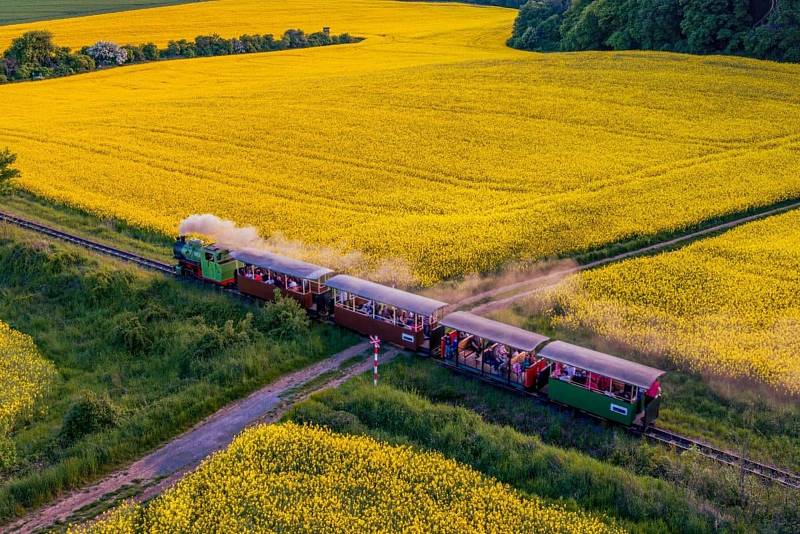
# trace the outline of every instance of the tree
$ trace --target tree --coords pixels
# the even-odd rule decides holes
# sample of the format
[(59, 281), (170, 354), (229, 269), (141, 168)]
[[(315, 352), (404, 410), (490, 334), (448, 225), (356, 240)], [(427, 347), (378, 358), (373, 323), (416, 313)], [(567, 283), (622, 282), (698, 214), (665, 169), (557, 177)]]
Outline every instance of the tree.
[(94, 60), (97, 65), (105, 66), (114, 65), (120, 65), (128, 61), (128, 52), (113, 42), (101, 41), (90, 47), (85, 49), (86, 54), (90, 56)]
[(20, 176), (20, 171), (12, 167), (16, 160), (16, 155), (10, 152), (9, 148), (6, 148), (0, 152), (0, 190), (5, 188), (11, 179)]
[(683, 13), (681, 28), (686, 37), (688, 51), (694, 53), (738, 52), (741, 48), (739, 41), (752, 25), (752, 21), (748, 11), (748, 0), (680, 0)]
[(13, 40), (10, 46), (4, 53), (4, 57), (8, 59), (12, 59), (19, 64), (33, 64), (51, 67), (58, 48), (52, 43), (52, 34), (47, 31), (30, 31)]
[(530, 0), (520, 10), (514, 24), (512, 35), (508, 42), (509, 46), (525, 50), (548, 51), (558, 50), (560, 46), (560, 28), (565, 5), (561, 0)]
[(52, 33), (45, 31), (30, 31), (13, 40), (10, 47), (4, 53), (5, 70), (8, 77), (14, 79), (27, 79), (39, 75), (43, 76), (53, 69), (56, 63), (56, 57), (59, 51), (52, 41)]
[(150, 42), (141, 46), (142, 52), (146, 61), (154, 61), (159, 59), (159, 52), (158, 48), (154, 43)]

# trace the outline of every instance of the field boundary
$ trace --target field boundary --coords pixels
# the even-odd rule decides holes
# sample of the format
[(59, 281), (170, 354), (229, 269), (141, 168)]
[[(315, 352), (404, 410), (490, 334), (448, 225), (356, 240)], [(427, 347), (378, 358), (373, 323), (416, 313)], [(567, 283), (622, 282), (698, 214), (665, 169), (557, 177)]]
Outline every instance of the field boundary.
[(638, 248), (587, 262), (562, 268), (556, 268), (544, 274), (539, 274), (530, 278), (481, 292), (463, 299), (451, 306), (455, 309), (468, 309), (473, 313), (484, 314), (507, 306), (515, 301), (556, 285), (566, 276), (636, 257), (664, 252), (686, 243), (737, 227), (744, 224), (800, 208), (800, 200), (794, 200), (768, 209), (679, 235)]

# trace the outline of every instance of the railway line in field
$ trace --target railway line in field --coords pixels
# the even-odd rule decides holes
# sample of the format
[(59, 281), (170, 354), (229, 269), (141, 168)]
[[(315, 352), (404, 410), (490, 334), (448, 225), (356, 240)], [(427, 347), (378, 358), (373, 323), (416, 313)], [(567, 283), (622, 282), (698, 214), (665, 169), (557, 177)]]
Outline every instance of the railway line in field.
[[(732, 452), (721, 449), (704, 442), (653, 426), (650, 426), (643, 430), (630, 430), (637, 434), (681, 451), (694, 450), (703, 456), (736, 468), (765, 480), (791, 488), (800, 489), (800, 475), (777, 467), (755, 461)], [(111, 246), (66, 232), (7, 213), (0, 211), (0, 223), (5, 223), (34, 232), (137, 265), (142, 268), (178, 277), (177, 272), (172, 265), (155, 260)], [(535, 393), (524, 394), (542, 403), (561, 406), (559, 404)], [(237, 289), (227, 288), (226, 292), (251, 300), (249, 296), (242, 294)], [(792, 209), (798, 205), (787, 206), (767, 213)], [(520, 393), (517, 389), (505, 388)], [(502, 384), (491, 382), (503, 388)], [(748, 220), (759, 216), (749, 216)], [(732, 226), (731, 221), (724, 226)]]
[(800, 489), (800, 475), (746, 458), (734, 453), (716, 448), (706, 443), (690, 438), (656, 427), (649, 427), (641, 434), (646, 437), (684, 451), (693, 450), (704, 456), (734, 467), (751, 474), (791, 488)]

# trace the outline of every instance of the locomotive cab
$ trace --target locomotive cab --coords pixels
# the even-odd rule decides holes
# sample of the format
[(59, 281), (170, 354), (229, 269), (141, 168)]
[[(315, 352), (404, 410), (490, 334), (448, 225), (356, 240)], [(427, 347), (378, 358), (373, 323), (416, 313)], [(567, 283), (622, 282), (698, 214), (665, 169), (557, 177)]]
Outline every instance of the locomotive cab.
[(235, 275), (239, 262), (232, 257), (229, 250), (213, 245), (215, 244), (204, 245), (200, 239), (188, 239), (184, 236), (179, 236), (173, 246), (173, 255), (179, 261), (175, 269), (180, 275), (190, 276), (224, 286), (232, 285), (235, 281)]

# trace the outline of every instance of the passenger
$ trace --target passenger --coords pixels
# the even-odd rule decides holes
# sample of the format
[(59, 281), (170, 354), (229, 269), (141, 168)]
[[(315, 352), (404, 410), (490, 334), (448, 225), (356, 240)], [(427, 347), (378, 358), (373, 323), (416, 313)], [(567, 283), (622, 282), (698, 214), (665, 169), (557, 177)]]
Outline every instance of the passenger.
[(298, 288), (298, 284), (294, 279), (290, 279), (288, 284), (288, 288), (294, 290), (295, 290)]

